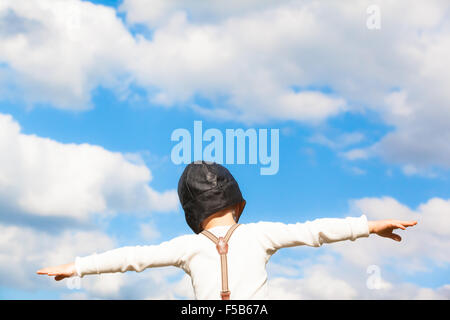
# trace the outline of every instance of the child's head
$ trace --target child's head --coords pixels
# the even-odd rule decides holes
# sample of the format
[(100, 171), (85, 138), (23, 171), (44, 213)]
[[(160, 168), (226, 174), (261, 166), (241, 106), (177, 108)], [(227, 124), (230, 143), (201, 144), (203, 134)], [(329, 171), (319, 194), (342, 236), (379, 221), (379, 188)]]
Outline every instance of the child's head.
[(201, 161), (196, 161), (187, 166), (181, 176), (178, 185), (178, 193), (181, 204), (185, 213), (186, 221), (193, 231), (198, 234), (202, 231), (202, 222), (211, 216), (226, 209), (235, 208), (235, 220), (238, 221), (246, 203), (243, 198), (237, 182), (228, 170), (224, 167), (216, 163)]

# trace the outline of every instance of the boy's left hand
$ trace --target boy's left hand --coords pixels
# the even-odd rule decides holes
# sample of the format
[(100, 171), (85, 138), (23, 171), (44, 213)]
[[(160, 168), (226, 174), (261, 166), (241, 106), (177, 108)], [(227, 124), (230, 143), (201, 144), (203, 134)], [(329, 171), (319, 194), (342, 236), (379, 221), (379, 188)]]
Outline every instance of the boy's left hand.
[(393, 230), (400, 229), (404, 230), (408, 227), (416, 225), (418, 221), (411, 221), (389, 220), (380, 220), (376, 221), (368, 221), (369, 227), (369, 232), (374, 233), (380, 236), (390, 238), (396, 241), (401, 241), (401, 237), (397, 234), (393, 233)]

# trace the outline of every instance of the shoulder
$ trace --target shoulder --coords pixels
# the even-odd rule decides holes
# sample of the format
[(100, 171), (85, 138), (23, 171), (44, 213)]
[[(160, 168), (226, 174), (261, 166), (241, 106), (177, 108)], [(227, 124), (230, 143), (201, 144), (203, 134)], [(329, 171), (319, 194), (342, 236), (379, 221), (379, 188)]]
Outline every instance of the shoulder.
[(252, 238), (253, 242), (257, 244), (262, 250), (266, 255), (266, 259), (275, 252), (275, 247), (274, 243), (278, 243), (278, 240), (284, 236), (287, 232), (286, 228), (286, 224), (280, 222), (260, 221), (252, 223), (243, 224), (241, 232), (246, 236)]
[(242, 229), (249, 233), (250, 233), (261, 236), (272, 233), (277, 232), (284, 229), (287, 225), (283, 223), (279, 222), (261, 221), (257, 222), (245, 224), (242, 224)]
[(261, 221), (258, 222), (256, 222), (245, 224), (243, 224), (244, 227), (249, 229), (250, 230), (264, 230), (270, 228), (283, 226), (287, 225), (281, 222)]
[(173, 246), (186, 247), (191, 246), (193, 242), (197, 241), (197, 235), (195, 234), (184, 234), (182, 235), (176, 236), (170, 239), (164, 241), (159, 244), (162, 246)]

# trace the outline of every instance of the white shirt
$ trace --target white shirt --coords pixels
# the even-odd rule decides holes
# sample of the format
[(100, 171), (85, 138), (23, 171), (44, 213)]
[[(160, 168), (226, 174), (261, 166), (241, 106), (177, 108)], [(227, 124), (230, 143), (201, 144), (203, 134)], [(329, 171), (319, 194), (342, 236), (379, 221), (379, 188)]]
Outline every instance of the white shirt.
[[(243, 224), (235, 230), (229, 241), (229, 249), (227, 253), (229, 286), (231, 293), (230, 299), (267, 299), (267, 278), (266, 265), (271, 256), (278, 250), (282, 248), (304, 245), (316, 247), (320, 246), (324, 243), (329, 243), (345, 240), (354, 240), (360, 237), (369, 237), (369, 231), (367, 219), (364, 215), (358, 218), (349, 217), (344, 219), (331, 218), (319, 219), (303, 223), (289, 224), (274, 222), (263, 222)], [(147, 268), (153, 267), (174, 266), (181, 268), (190, 275), (196, 299), (220, 299), (221, 279), (220, 257), (213, 242), (202, 234), (192, 234), (180, 236), (157, 245), (124, 247), (85, 257), (77, 257), (74, 263), (79, 277), (89, 274), (132, 271), (140, 272)], [(226, 234), (230, 226), (223, 226), (207, 229), (218, 237)]]

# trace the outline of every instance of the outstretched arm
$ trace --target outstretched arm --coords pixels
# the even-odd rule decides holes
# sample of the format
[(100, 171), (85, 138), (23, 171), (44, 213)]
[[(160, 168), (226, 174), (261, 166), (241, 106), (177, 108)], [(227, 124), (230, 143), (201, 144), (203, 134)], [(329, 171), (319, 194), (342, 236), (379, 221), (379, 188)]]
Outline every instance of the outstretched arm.
[(398, 228), (403, 229), (407, 227), (415, 225), (416, 221), (385, 220), (373, 221), (367, 221), (365, 214), (358, 218), (349, 217), (344, 219), (336, 218), (327, 218), (293, 224), (285, 224), (277, 222), (264, 222), (258, 223), (259, 235), (259, 239), (269, 256), (281, 248), (304, 245), (318, 247), (325, 243), (331, 243), (339, 241), (349, 240), (353, 241), (361, 237), (367, 237), (372, 233), (399, 241), (401, 239), (399, 235), (392, 233), (393, 230)]
[(189, 246), (189, 236), (181, 236), (157, 245), (144, 246), (124, 247), (115, 249), (99, 254), (95, 254), (85, 257), (77, 257), (74, 263), (45, 268), (37, 271), (37, 274), (54, 276), (56, 281), (76, 275), (81, 277), (88, 274), (112, 273), (117, 272), (135, 271), (140, 272), (147, 268), (152, 267), (172, 266), (183, 267), (184, 257), (186, 251), (186, 247)]

